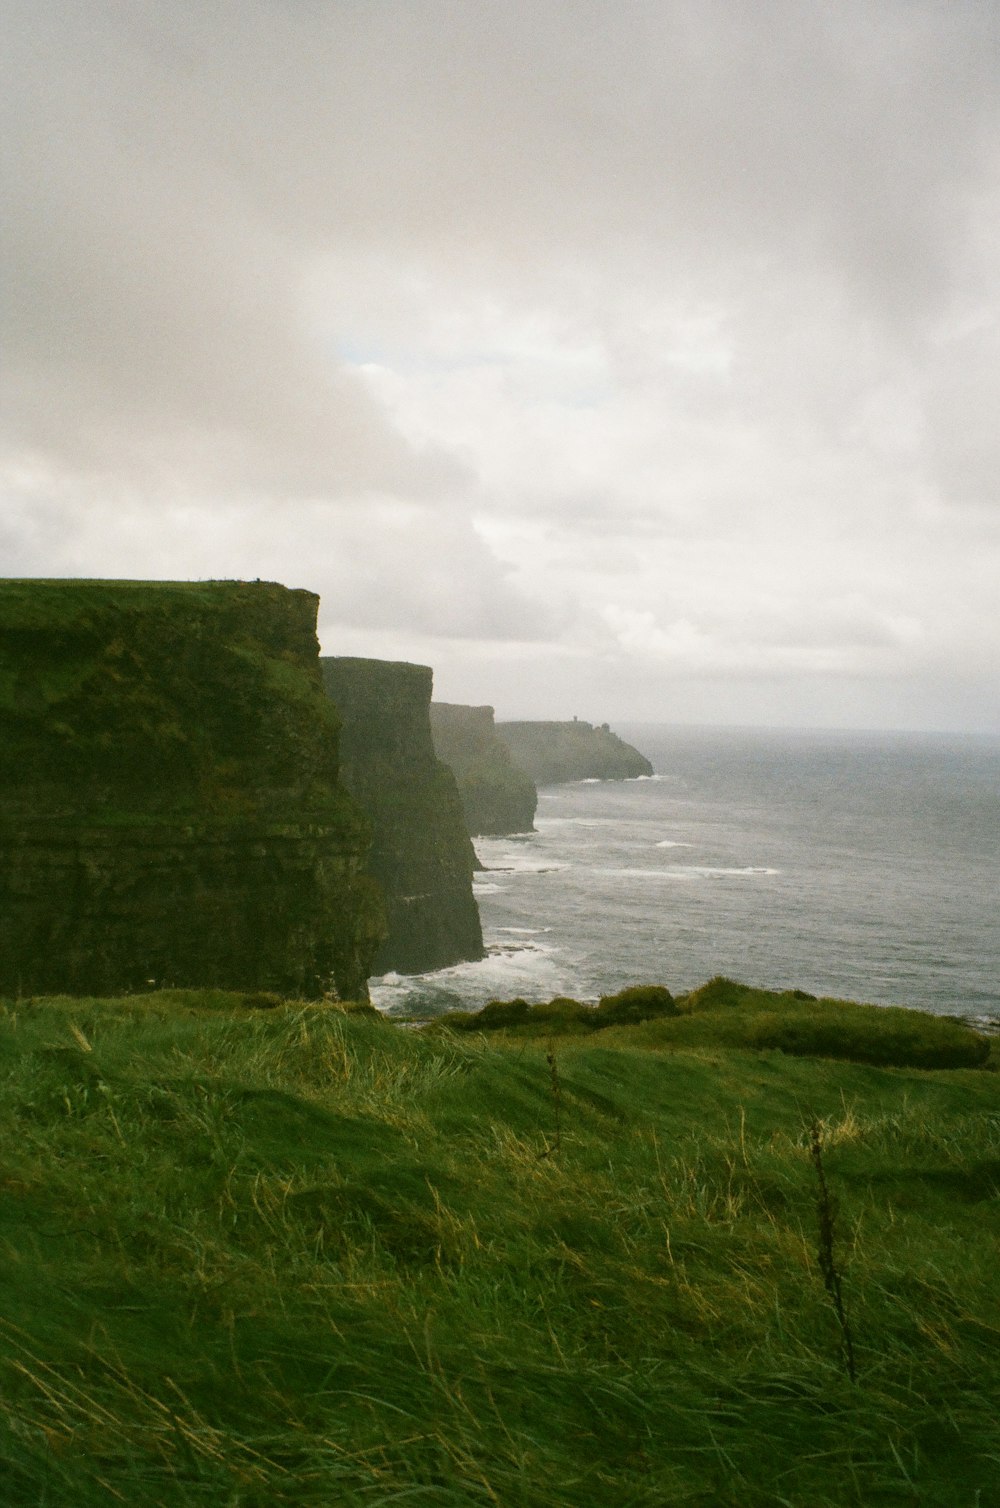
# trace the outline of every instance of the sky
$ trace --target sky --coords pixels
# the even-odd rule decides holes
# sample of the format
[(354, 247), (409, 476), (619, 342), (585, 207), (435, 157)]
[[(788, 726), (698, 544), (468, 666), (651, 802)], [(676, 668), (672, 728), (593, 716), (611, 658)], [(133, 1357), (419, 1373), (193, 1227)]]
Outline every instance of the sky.
[(1000, 5), (988, 0), (0, 0), (4, 34), (0, 510), (0, 575), (274, 580), (319, 592), (322, 651), (431, 664), (437, 699), (495, 705), (498, 716), (1000, 732)]

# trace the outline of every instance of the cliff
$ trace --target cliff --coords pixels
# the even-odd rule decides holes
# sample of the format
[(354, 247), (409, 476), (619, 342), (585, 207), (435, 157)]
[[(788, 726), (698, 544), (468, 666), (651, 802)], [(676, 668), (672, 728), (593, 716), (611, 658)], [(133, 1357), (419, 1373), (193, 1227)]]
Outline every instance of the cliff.
[(338, 718), (322, 690), (315, 630), (317, 597), (271, 584), (7, 580), (0, 590), (0, 993), (122, 993), (150, 982), (315, 995), (332, 986), (344, 997), (365, 997), (372, 956), (385, 928), (380, 899), (365, 869), (370, 825), (338, 780)]
[(606, 724), (599, 727), (575, 719), (571, 722), (505, 722), (497, 724), (497, 733), (506, 745), (516, 765), (528, 774), (537, 786), (586, 779), (621, 780), (653, 775), (652, 765), (641, 753), (611, 732)]
[(375, 961), (375, 971), (422, 972), (483, 956), (482, 931), (472, 888), (475, 855), (466, 829), (455, 776), (435, 755), (430, 726), (431, 669), (404, 663), (342, 657), (321, 659), (324, 683), (342, 718), (342, 780), (371, 818), (374, 832), (369, 869), (384, 891), (389, 931)]
[(468, 832), (472, 835), (499, 835), (532, 830), (538, 794), (530, 777), (515, 766), (508, 747), (498, 735), (494, 721), (494, 708), (487, 706), (468, 706), (434, 702), (430, 709), (432, 735), (438, 758), (451, 768), (457, 780)]

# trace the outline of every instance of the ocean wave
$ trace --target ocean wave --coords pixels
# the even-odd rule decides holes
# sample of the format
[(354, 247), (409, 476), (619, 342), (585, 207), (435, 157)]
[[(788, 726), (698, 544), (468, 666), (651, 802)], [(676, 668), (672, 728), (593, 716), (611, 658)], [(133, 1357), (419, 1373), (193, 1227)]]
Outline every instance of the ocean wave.
[(368, 981), (371, 998), (376, 1008), (388, 1015), (411, 1015), (432, 1017), (453, 1009), (474, 1009), (491, 999), (521, 996), (531, 999), (542, 999), (566, 992), (572, 980), (555, 948), (533, 939), (491, 939), (487, 943), (486, 956), (480, 960), (464, 962), (427, 974), (406, 976), (390, 974)]
[(782, 872), (778, 869), (766, 866), (748, 866), (738, 867), (716, 866), (677, 865), (666, 869), (654, 869), (638, 867), (598, 868), (592, 873), (621, 878), (633, 878), (643, 880), (692, 880), (709, 878), (775, 876)]
[(768, 866), (750, 866), (736, 867), (714, 866), (677, 866), (692, 870), (697, 874), (707, 877), (750, 876), (776, 876), (781, 874), (780, 869)]
[(658, 848), (691, 848), (695, 846), (694, 844), (678, 840), (660, 840), (654, 845)]
[[(504, 874), (542, 874), (564, 870), (571, 866), (566, 862), (552, 859), (524, 858), (519, 855), (498, 856), (496, 861), (488, 865), (479, 873), (487, 875)], [(474, 883), (479, 884), (478, 880), (474, 878)]]
[(569, 817), (550, 817), (537, 819), (537, 825), (539, 829), (547, 829), (552, 827), (573, 826), (588, 828), (595, 828), (620, 825), (620, 819), (608, 817), (588, 817), (573, 816)]

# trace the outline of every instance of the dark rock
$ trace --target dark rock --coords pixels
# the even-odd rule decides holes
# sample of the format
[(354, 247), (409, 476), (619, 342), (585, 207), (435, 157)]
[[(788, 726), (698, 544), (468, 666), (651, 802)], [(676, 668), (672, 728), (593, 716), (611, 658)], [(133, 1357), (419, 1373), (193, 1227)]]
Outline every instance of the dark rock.
[(508, 748), (496, 731), (493, 708), (432, 702), (430, 710), (433, 739), (438, 757), (451, 768), (457, 779), (468, 831), (472, 836), (501, 835), (532, 830), (537, 802), (537, 793), (532, 779), (515, 765)]
[(570, 722), (501, 722), (496, 725), (496, 732), (506, 745), (516, 765), (539, 786), (588, 779), (621, 780), (653, 775), (653, 766), (641, 753), (612, 733), (606, 724), (599, 727), (575, 719)]
[(341, 767), (343, 781), (371, 818), (373, 829), (370, 870), (385, 894), (388, 932), (375, 960), (374, 971), (423, 972), (483, 956), (481, 924), (471, 885), (476, 858), (466, 829), (454, 774), (435, 756), (430, 727), (431, 669), (405, 663), (343, 657), (321, 659), (324, 683), (342, 718)]
[(385, 928), (381, 900), (366, 870), (370, 825), (338, 781), (338, 718), (321, 688), (315, 627), (318, 598), (273, 584), (68, 581), (5, 581), (0, 586), (0, 986), (5, 993), (119, 993), (156, 984), (314, 995), (332, 988), (343, 997), (366, 997), (371, 960)]

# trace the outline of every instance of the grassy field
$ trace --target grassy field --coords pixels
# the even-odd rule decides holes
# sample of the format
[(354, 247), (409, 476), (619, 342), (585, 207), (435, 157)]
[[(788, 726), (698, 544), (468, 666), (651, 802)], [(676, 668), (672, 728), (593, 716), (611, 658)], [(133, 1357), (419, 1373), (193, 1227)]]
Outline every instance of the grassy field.
[[(792, 1055), (739, 1041), (725, 1012), (576, 1035), (401, 1029), (369, 1014), (300, 1003), (256, 1011), (223, 994), (167, 992), (122, 1001), (38, 1000), (0, 1007), (0, 1500), (6, 1505), (360, 1505), (612, 1505), (908, 1505), (983, 1508), (1000, 1501), (1000, 1081), (995, 1066), (932, 1071)], [(834, 1212), (821, 1203), (815, 1139)]]

